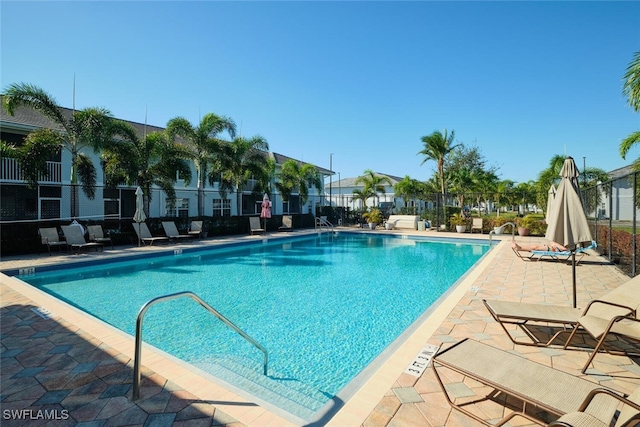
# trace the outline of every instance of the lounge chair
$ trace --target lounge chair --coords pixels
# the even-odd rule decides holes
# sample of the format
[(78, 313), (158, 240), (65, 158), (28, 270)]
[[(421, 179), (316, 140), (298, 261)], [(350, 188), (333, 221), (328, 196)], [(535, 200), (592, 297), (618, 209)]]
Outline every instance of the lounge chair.
[(258, 217), (251, 217), (249, 218), (250, 228), (250, 234), (252, 235), (257, 232), (261, 233), (265, 233), (265, 229), (263, 229), (260, 223), (260, 218)]
[(192, 240), (193, 236), (190, 234), (180, 234), (175, 224), (175, 222), (171, 221), (163, 221), (162, 226), (166, 234), (169, 239), (178, 241), (186, 239)]
[(61, 226), (65, 239), (67, 243), (77, 254), (80, 250), (84, 249), (88, 250), (93, 249), (98, 250), (103, 250), (103, 244), (95, 242), (87, 242), (84, 237), (83, 230), (79, 226), (73, 225), (66, 226)]
[(483, 219), (481, 218), (473, 218), (470, 232), (472, 233), (475, 231), (473, 230), (478, 230), (482, 235), (483, 231)]
[[(541, 364), (512, 353), (470, 339), (466, 339), (438, 353), (432, 360), (432, 367), (438, 382), (447, 400), (452, 407), (486, 426), (502, 425), (515, 417), (520, 416), (539, 424), (545, 421), (536, 417), (540, 411), (526, 409), (531, 405), (547, 413), (558, 417), (578, 411), (594, 390), (603, 388), (598, 384)], [(522, 403), (522, 408), (515, 408), (496, 424), (481, 418), (475, 413), (465, 407), (471, 403), (485, 401), (495, 395), (494, 390), (517, 399)], [(447, 375), (447, 369), (467, 377), (457, 380), (468, 384), (469, 379), (487, 386), (492, 390), (486, 396), (479, 396), (474, 402), (464, 398), (456, 403), (450, 396), (442, 378), (457, 378)], [(597, 398), (597, 404), (590, 408), (590, 414), (600, 419), (612, 419), (619, 403), (617, 399), (606, 399)], [(515, 407), (515, 402), (509, 398), (510, 403)], [(443, 376), (440, 371), (445, 371)]]
[(67, 242), (60, 240), (60, 238), (56, 227), (52, 227), (50, 228), (40, 228), (38, 232), (40, 236), (42, 245), (46, 245), (50, 255), (51, 253), (51, 247), (58, 247), (61, 252), (63, 247), (66, 251), (68, 247)]
[(293, 230), (293, 223), (292, 216), (290, 215), (283, 215), (282, 220), (282, 225), (277, 229), (280, 231), (289, 231)]
[(203, 221), (192, 221), (190, 227), (189, 231), (188, 229), (188, 234), (199, 239), (202, 237), (204, 231), (203, 226)]
[[(564, 347), (566, 349), (570, 344), (572, 339), (578, 330), (584, 330), (598, 342), (588, 360), (581, 370), (584, 374), (599, 351), (603, 349), (611, 354), (620, 354), (640, 356), (640, 350), (634, 353), (625, 351), (624, 352), (607, 350), (605, 346), (607, 339), (613, 336), (617, 336), (625, 340), (631, 340), (636, 342), (640, 342), (640, 319), (628, 316), (616, 316), (609, 319), (591, 315), (587, 315), (579, 318)], [(639, 304), (635, 310), (640, 310)]]
[(111, 245), (112, 249), (114, 249), (113, 243), (111, 238), (105, 236), (101, 225), (87, 225), (87, 231), (89, 235), (89, 239), (91, 242), (95, 242), (104, 244), (107, 243)]
[[(516, 248), (512, 248), (516, 255), (523, 260), (528, 261), (536, 261), (548, 258), (555, 261), (570, 261), (572, 256), (572, 251), (541, 251), (537, 250), (531, 251), (517, 250)], [(588, 255), (587, 250), (594, 249), (597, 247), (597, 243), (593, 240), (589, 246), (576, 249), (576, 266), (580, 262), (585, 255)]]
[[(557, 420), (549, 424), (549, 426), (558, 427), (607, 427), (612, 426), (616, 427), (631, 426), (636, 424), (640, 418), (640, 387), (639, 387), (626, 398), (620, 396), (607, 389), (597, 389), (592, 392), (582, 404), (578, 411), (564, 415)], [(590, 412), (590, 407), (595, 398), (602, 395), (606, 396), (606, 400), (615, 400), (619, 401), (619, 413), (614, 424), (612, 419), (599, 419)]]
[(165, 236), (160, 236), (156, 237), (152, 236), (150, 232), (146, 223), (142, 222), (140, 223), (134, 222), (133, 227), (139, 240), (144, 244), (152, 245), (156, 242), (166, 242), (170, 239)]
[[(491, 315), (501, 326), (513, 343), (523, 345), (550, 346), (560, 334), (568, 332), (571, 328), (576, 326), (580, 318), (587, 315), (597, 316), (602, 319), (611, 319), (617, 316), (631, 315), (636, 318), (636, 308), (640, 303), (640, 276), (636, 276), (597, 299), (590, 301), (584, 309), (553, 305), (523, 303), (512, 301), (489, 300), (483, 299), (484, 304)], [(529, 326), (550, 326), (550, 325), (561, 328), (545, 343), (539, 339)], [(518, 330), (524, 332), (530, 341), (525, 341), (517, 339), (516, 331), (510, 331), (505, 325), (516, 325)]]

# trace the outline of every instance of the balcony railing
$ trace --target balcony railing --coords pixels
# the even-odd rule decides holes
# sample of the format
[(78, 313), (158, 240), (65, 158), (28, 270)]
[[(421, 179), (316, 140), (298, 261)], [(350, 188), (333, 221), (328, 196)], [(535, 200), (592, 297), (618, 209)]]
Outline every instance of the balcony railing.
[[(24, 175), (16, 159), (10, 158), (2, 158), (1, 161), (0, 176), (0, 180), (4, 182), (24, 182)], [(50, 161), (45, 164), (49, 175), (43, 176), (39, 176), (39, 182), (44, 183), (62, 183), (62, 166), (61, 162), (52, 162)]]

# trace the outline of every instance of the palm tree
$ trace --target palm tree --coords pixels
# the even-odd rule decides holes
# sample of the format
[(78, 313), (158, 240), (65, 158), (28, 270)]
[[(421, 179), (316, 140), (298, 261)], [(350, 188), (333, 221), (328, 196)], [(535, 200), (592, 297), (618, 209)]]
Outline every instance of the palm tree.
[(425, 157), (422, 162), (421, 165), (429, 160), (433, 160), (437, 162), (437, 172), (440, 178), (440, 187), (443, 200), (446, 193), (444, 167), (445, 157), (461, 144), (453, 145), (455, 134), (453, 130), (449, 134), (445, 128), (444, 133), (435, 130), (431, 135), (425, 136), (421, 138), (425, 148), (418, 153), (424, 155)]
[[(634, 57), (628, 66), (624, 76), (623, 93), (627, 98), (629, 104), (635, 112), (640, 112), (640, 51), (634, 53)], [(620, 147), (620, 153), (622, 158), (625, 159), (630, 148), (640, 143), (640, 131), (635, 131), (621, 142)], [(640, 170), (640, 157), (634, 161), (633, 166), (635, 170)]]
[(477, 194), (477, 199), (478, 209), (480, 209), (480, 205), (481, 199), (484, 199), (485, 205), (485, 212), (488, 216), (490, 209), (490, 198), (497, 190), (499, 181), (497, 175), (491, 171), (480, 171), (472, 175), (473, 183), (473, 187)]
[(174, 187), (178, 176), (188, 184), (191, 180), (191, 169), (187, 160), (190, 154), (183, 145), (170, 141), (165, 133), (154, 132), (140, 138), (134, 128), (127, 123), (115, 120), (112, 132), (120, 137), (104, 146), (101, 157), (105, 174), (106, 185), (111, 188), (123, 183), (129, 186), (139, 186), (143, 189), (145, 210), (148, 215), (151, 196), (151, 189), (153, 185), (157, 186), (166, 194), (169, 206), (174, 205), (176, 196)]
[(369, 169), (368, 169), (363, 172), (365, 175), (357, 177), (355, 181), (354, 180), (355, 185), (363, 184), (363, 188), (362, 193), (367, 194), (376, 199), (375, 202), (377, 206), (378, 202), (378, 193), (386, 194), (385, 185), (392, 185), (390, 178), (384, 175), (378, 174)]
[[(403, 198), (404, 203), (406, 207), (408, 207), (410, 199), (415, 199), (418, 194), (423, 190), (424, 184), (417, 180), (410, 178), (407, 174), (404, 179), (394, 185), (394, 193), (399, 196)], [(414, 204), (413, 210), (415, 215), (416, 209), (416, 205)]]
[(269, 149), (266, 139), (258, 135), (251, 138), (238, 137), (229, 143), (220, 144), (221, 152), (220, 161), (216, 163), (209, 174), (209, 182), (212, 183), (221, 177), (220, 191), (224, 198), (228, 191), (235, 192), (237, 197), (237, 211), (240, 216), (242, 212), (241, 205), (241, 197), (244, 185), (252, 178), (256, 179), (256, 185), (252, 189), (253, 194), (259, 194), (264, 191), (268, 192), (268, 184), (264, 181), (268, 178), (270, 169), (266, 151)]
[(219, 116), (212, 113), (207, 113), (201, 120), (199, 125), (195, 127), (186, 119), (182, 117), (176, 117), (170, 120), (167, 124), (166, 132), (172, 140), (177, 136), (181, 137), (184, 141), (187, 148), (194, 163), (197, 174), (198, 208), (198, 216), (204, 216), (204, 191), (206, 184), (207, 177), (213, 164), (220, 161), (218, 158), (222, 151), (220, 147), (221, 141), (217, 136), (226, 131), (231, 138), (235, 138), (236, 126), (233, 120), (223, 116)]
[(112, 138), (109, 132), (112, 117), (110, 112), (103, 108), (89, 108), (73, 112), (71, 116), (65, 115), (53, 97), (37, 86), (24, 83), (10, 85), (6, 90), (3, 98), (4, 102), (4, 107), (8, 114), (14, 115), (16, 109), (21, 106), (30, 107), (38, 111), (62, 128), (63, 148), (68, 150), (71, 155), (71, 217), (78, 217), (79, 210), (78, 184), (82, 185), (83, 190), (87, 197), (92, 200), (95, 196), (96, 178), (96, 169), (88, 155), (82, 151), (89, 147), (97, 151)]
[(313, 165), (309, 164), (301, 164), (293, 159), (289, 159), (283, 163), (280, 171), (278, 175), (278, 179), (274, 184), (282, 196), (284, 202), (289, 202), (292, 192), (298, 191), (300, 198), (300, 206), (304, 206), (308, 200), (309, 190), (309, 185), (313, 185), (319, 193), (322, 189), (322, 183), (319, 177), (317, 168)]
[(64, 140), (60, 132), (49, 129), (38, 129), (27, 135), (25, 139), (24, 144), (19, 147), (0, 141), (1, 149), (1, 157), (7, 157), (16, 159), (25, 179), (28, 188), (33, 189), (37, 188), (40, 176), (48, 176), (47, 161), (53, 156), (58, 153), (63, 144)]

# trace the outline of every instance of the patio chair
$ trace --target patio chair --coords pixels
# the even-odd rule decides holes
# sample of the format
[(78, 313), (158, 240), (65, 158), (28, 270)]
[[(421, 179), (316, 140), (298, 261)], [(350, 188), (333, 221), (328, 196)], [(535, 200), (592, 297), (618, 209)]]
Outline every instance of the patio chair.
[(203, 236), (204, 231), (203, 226), (203, 221), (192, 221), (190, 227), (189, 231), (188, 229), (188, 234), (199, 239)]
[(277, 229), (280, 231), (289, 231), (293, 230), (293, 223), (292, 216), (290, 215), (283, 215), (282, 220), (282, 225)]
[[(531, 251), (519, 250), (515, 248), (512, 248), (515, 254), (524, 261), (536, 261), (548, 258), (555, 261), (570, 261), (572, 256), (572, 251), (541, 251), (537, 250)], [(588, 255), (587, 250), (593, 249), (597, 248), (597, 243), (593, 240), (589, 246), (576, 249), (576, 264), (577, 266), (585, 255)], [(530, 255), (525, 255), (527, 253)]]
[[(558, 427), (607, 427), (611, 426), (618, 427), (631, 426), (636, 425), (640, 419), (640, 386), (626, 398), (620, 396), (607, 389), (597, 389), (590, 393), (577, 412), (568, 413), (564, 415), (557, 420), (549, 424), (549, 426)], [(600, 419), (590, 413), (590, 406), (594, 399), (600, 395), (606, 395), (607, 399), (614, 399), (619, 401), (619, 414), (614, 424), (611, 419)]]
[(40, 236), (42, 245), (46, 245), (48, 249), (49, 255), (51, 255), (51, 248), (55, 247), (59, 248), (60, 253), (64, 247), (66, 252), (68, 246), (66, 241), (60, 240), (60, 238), (56, 227), (51, 227), (49, 228), (40, 228), (38, 232)]
[(114, 246), (111, 238), (105, 236), (101, 225), (87, 225), (87, 231), (89, 235), (89, 240), (92, 242), (103, 243), (101, 244), (109, 243), (114, 250)]
[(180, 234), (175, 224), (175, 222), (171, 221), (163, 221), (162, 226), (164, 230), (166, 235), (169, 239), (177, 241), (187, 239), (192, 240), (193, 236), (190, 234)]
[(91, 249), (99, 250), (103, 250), (103, 244), (95, 242), (87, 242), (84, 237), (83, 230), (79, 226), (75, 225), (69, 225), (67, 226), (61, 226), (62, 231), (68, 244), (75, 251), (76, 255), (80, 250), (85, 249), (88, 251)]
[(156, 237), (152, 236), (150, 232), (146, 223), (142, 222), (141, 223), (133, 222), (133, 228), (139, 240), (144, 244), (152, 245), (156, 242), (165, 242), (169, 241), (169, 238), (165, 236), (160, 236)]
[[(616, 336), (626, 341), (630, 340), (640, 344), (640, 319), (633, 317), (620, 315), (609, 319), (591, 315), (587, 315), (579, 318), (564, 347), (565, 349), (569, 346), (572, 339), (578, 330), (584, 330), (597, 341), (592, 353), (580, 372), (586, 373), (587, 368), (592, 362), (598, 352), (602, 349), (611, 354), (622, 354), (627, 355), (640, 356), (640, 350), (634, 352), (625, 350), (617, 351), (608, 350), (605, 346), (607, 339)], [(640, 305), (637, 305), (636, 310), (640, 310)]]
[[(568, 332), (574, 327), (583, 316), (591, 315), (603, 319), (611, 319), (617, 316), (637, 315), (636, 310), (640, 302), (640, 276), (636, 276), (597, 299), (591, 300), (584, 309), (563, 306), (540, 304), (523, 303), (512, 301), (489, 300), (483, 299), (483, 303), (491, 315), (500, 325), (514, 344), (540, 346), (550, 346), (560, 334)], [(560, 328), (548, 341), (544, 342), (538, 338), (530, 327), (551, 326)], [(517, 336), (517, 331), (523, 331), (530, 341), (519, 340)], [(506, 325), (516, 325), (517, 329), (513, 331), (508, 329)]]
[[(433, 371), (446, 399), (452, 408), (487, 426), (502, 425), (519, 416), (539, 424), (545, 424), (543, 411), (555, 417), (579, 411), (594, 390), (603, 388), (599, 384), (541, 364), (512, 353), (469, 339), (465, 339), (438, 353), (432, 360)], [(505, 411), (505, 416), (497, 423), (481, 418), (475, 411), (466, 407), (473, 403), (483, 402), (495, 396), (496, 392), (507, 396), (508, 406), (504, 407), (513, 411)], [(458, 377), (449, 375), (449, 370), (466, 377), (455, 381), (463, 382), (475, 392), (486, 388), (476, 388), (469, 385), (470, 380), (487, 386), (487, 395), (472, 399), (467, 398), (460, 400), (450, 397), (451, 387), (447, 387), (443, 380)], [(615, 399), (606, 399), (599, 395), (594, 398), (596, 404), (590, 406), (589, 414), (599, 419), (613, 419), (619, 401)], [(528, 410), (529, 404), (537, 409)], [(516, 405), (519, 400), (521, 408)]]
[(249, 218), (250, 228), (250, 234), (252, 235), (257, 232), (261, 233), (265, 233), (265, 229), (263, 229), (260, 223), (260, 218), (258, 217), (251, 217)]
[(472, 233), (475, 231), (473, 230), (478, 230), (482, 235), (483, 231), (483, 219), (481, 218), (473, 218), (470, 232)]

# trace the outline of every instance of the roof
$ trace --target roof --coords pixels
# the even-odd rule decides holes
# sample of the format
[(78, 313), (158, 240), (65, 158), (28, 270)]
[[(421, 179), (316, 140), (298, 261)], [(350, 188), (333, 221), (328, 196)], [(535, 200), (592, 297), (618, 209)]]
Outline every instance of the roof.
[[(330, 186), (337, 187), (362, 187), (362, 184), (356, 184), (355, 181), (360, 177), (353, 177), (349, 178), (346, 178), (334, 181), (330, 184), (325, 184), (325, 188), (329, 188)], [(387, 176), (391, 182), (391, 186), (393, 186), (404, 179), (399, 177), (387, 174), (376, 172), (374, 172), (375, 175), (380, 176)]]
[[(20, 106), (15, 111), (13, 116), (9, 115), (4, 108), (0, 108), (0, 128), (5, 132), (9, 131), (7, 128), (14, 130), (21, 130), (27, 133), (36, 129), (45, 128), (59, 130), (63, 130), (61, 126), (50, 119), (38, 111), (30, 107)], [(166, 128), (120, 119), (118, 119), (129, 124), (135, 129), (139, 136), (154, 132), (163, 132)], [(271, 154), (278, 165), (283, 163), (287, 160), (292, 159), (303, 165), (308, 163), (277, 153), (273, 152)], [(73, 110), (65, 107), (59, 107), (65, 118), (69, 118), (73, 115)], [(331, 174), (330, 170), (316, 166), (320, 174), (327, 175)], [(3, 96), (0, 94), (0, 103), (3, 103)]]

